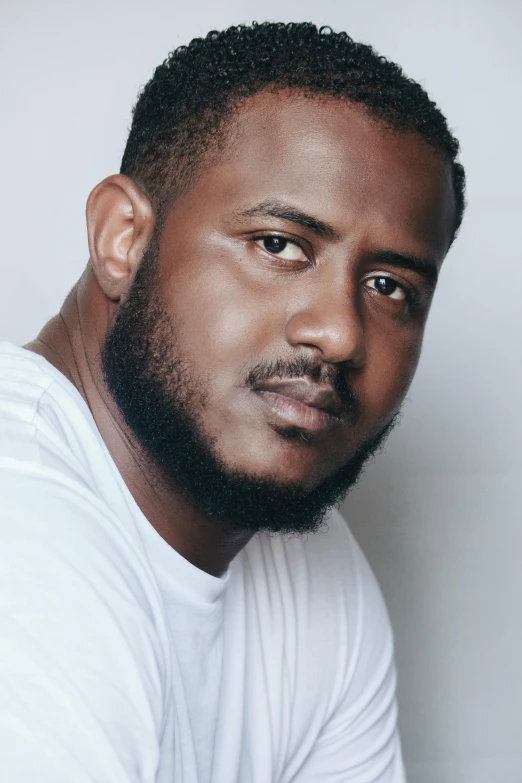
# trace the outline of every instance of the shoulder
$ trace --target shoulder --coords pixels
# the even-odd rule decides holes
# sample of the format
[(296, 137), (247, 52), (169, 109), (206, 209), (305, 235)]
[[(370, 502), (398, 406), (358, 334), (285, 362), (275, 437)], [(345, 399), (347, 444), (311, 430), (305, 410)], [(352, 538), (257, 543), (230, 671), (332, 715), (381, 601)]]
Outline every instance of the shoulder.
[[(43, 361), (19, 349), (1, 347), (0, 354), (0, 571), (3, 587), (0, 597), (0, 636), (2, 640), (2, 664), (0, 668), (0, 693), (9, 721), (0, 719), (0, 752), (17, 779), (33, 779), (23, 775), (32, 763), (36, 774), (46, 779), (122, 779), (121, 769), (155, 764), (166, 713), (170, 664), (168, 640), (159, 593), (145, 553), (117, 504), (109, 501), (94, 473), (107, 474), (108, 466), (78, 394), (50, 370)], [(157, 749), (143, 756), (142, 747)]]
[[(266, 578), (270, 579), (269, 571), (277, 572), (278, 583), (286, 585), (286, 589), (295, 599), (296, 607), (321, 617), (334, 618), (338, 612), (345, 618), (350, 617), (357, 624), (363, 611), (367, 614), (373, 611), (382, 614), (383, 607), (381, 594), (375, 577), (365, 557), (342, 515), (336, 510), (331, 510), (328, 515), (322, 528), (315, 533), (301, 536), (258, 536), (247, 549), (247, 556), (252, 566), (251, 570), (255, 575), (261, 560)], [(385, 611), (383, 620), (387, 618)]]
[(0, 597), (0, 636), (2, 640), (2, 663), (0, 669), (0, 693), (4, 709), (0, 715), (0, 753), (13, 780), (72, 780), (129, 780), (125, 771), (141, 769), (146, 779), (152, 779), (159, 757), (161, 740), (168, 709), (170, 669), (168, 636), (164, 626), (160, 600), (138, 550), (123, 535), (111, 512), (91, 494), (39, 472), (0, 469), (0, 538), (0, 570), (3, 586)]
[(88, 408), (78, 391), (64, 376), (42, 357), (22, 348), (4, 342), (0, 344), (0, 467), (44, 467), (58, 469), (64, 477), (69, 474), (78, 480), (86, 480), (85, 471), (88, 461), (89, 449), (98, 446), (100, 439)]
[(362, 760), (374, 774), (375, 764), (395, 764), (399, 772), (386, 780), (400, 780), (400, 753), (396, 731), (395, 676), (392, 632), (385, 604), (373, 573), (341, 514), (334, 510), (328, 516), (324, 528), (317, 534), (291, 538), (261, 536), (246, 549), (247, 597), (249, 612), (257, 614), (261, 634), (257, 643), (262, 650), (267, 669), (279, 672), (278, 692), (288, 694), (291, 730), (290, 745), (300, 761), (303, 780), (314, 780), (332, 767), (342, 771), (344, 781)]
[[(0, 342), (0, 414), (4, 417), (19, 417), (29, 420), (37, 410), (42, 398), (52, 385), (56, 384), (75, 389), (70, 382), (44, 358), (28, 350), (7, 342)], [(80, 395), (76, 392), (80, 400)]]
[[(373, 680), (377, 681), (383, 675), (382, 668), (393, 666), (393, 639), (387, 610), (377, 581), (365, 557), (340, 513), (334, 510), (328, 515), (324, 529), (312, 535), (290, 537), (260, 537), (248, 552), (250, 579), (255, 583), (256, 611), (263, 613), (265, 605), (269, 607), (264, 625), (283, 637), (286, 652), (293, 650), (303, 679), (307, 682), (307, 701), (323, 713), (326, 706), (340, 703), (350, 689), (353, 698)], [(285, 620), (279, 623), (276, 617), (281, 617)]]
[[(137, 629), (140, 622), (149, 627), (149, 637), (155, 634), (153, 626), (161, 616), (156, 584), (139, 537), (135, 532), (127, 509), (120, 503), (117, 487), (109, 478), (110, 468), (87, 407), (74, 387), (43, 359), (27, 351), (4, 343), (0, 347), (0, 532), (2, 542), (0, 565), (7, 587), (3, 596), (5, 615), (15, 617), (25, 601), (32, 606), (31, 615), (42, 622), (41, 634), (44, 639), (48, 628), (58, 629), (60, 619), (73, 628), (81, 616), (82, 637), (98, 638), (100, 629), (118, 615), (120, 605), (126, 618), (134, 611)], [(129, 640), (139, 645), (139, 638), (129, 625)], [(48, 626), (48, 617), (55, 621)]]
[[(315, 534), (287, 537), (259, 536), (244, 550), (248, 568), (243, 568), (247, 592), (255, 595), (256, 612), (263, 614), (266, 606), (271, 608), (264, 622), (278, 635), (286, 635), (285, 643), (287, 651), (293, 644), (299, 645), (298, 655), (306, 668), (320, 660), (324, 662), (323, 674), (317, 673), (313, 680), (318, 684), (317, 696), (321, 699), (321, 689), (332, 687), (333, 677), (339, 683), (349, 683), (356, 669), (361, 673), (361, 656), (366, 656), (370, 670), (374, 658), (368, 654), (374, 649), (376, 658), (393, 656), (392, 634), (388, 614), (378, 583), (365, 557), (340, 513), (334, 509), (329, 514), (322, 529)], [(274, 606), (280, 606), (278, 616), (284, 617), (284, 623), (275, 622)]]

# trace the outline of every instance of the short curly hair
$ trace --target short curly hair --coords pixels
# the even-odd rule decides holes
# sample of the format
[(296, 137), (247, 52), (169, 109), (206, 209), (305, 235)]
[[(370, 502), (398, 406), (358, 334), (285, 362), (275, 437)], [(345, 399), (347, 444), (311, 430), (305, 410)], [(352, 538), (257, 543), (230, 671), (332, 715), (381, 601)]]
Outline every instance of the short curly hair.
[(353, 41), (345, 32), (334, 32), (328, 27), (317, 28), (313, 23), (254, 23), (249, 26), (234, 26), (220, 32), (214, 31), (174, 50), (157, 69), (138, 97), (120, 171), (136, 180), (149, 195), (159, 215), (192, 180), (206, 152), (224, 139), (235, 110), (243, 100), (267, 89), (292, 89), (307, 95), (326, 95), (358, 104), (374, 119), (395, 131), (415, 132), (431, 145), (452, 168), (455, 205), (454, 237), (461, 223), (465, 206), (465, 176), (463, 166), (457, 161), (459, 143), (449, 130), (445, 117), (419, 84), (406, 76), (398, 65), (377, 54), (372, 47)]

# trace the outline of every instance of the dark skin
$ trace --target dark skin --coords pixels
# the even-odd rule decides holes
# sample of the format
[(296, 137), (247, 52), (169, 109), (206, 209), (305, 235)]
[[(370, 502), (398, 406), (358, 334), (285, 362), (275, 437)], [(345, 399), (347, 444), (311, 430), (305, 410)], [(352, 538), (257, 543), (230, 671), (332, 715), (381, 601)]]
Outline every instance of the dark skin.
[[(258, 94), (243, 104), (226, 149), (203, 165), (191, 188), (173, 203), (167, 215), (159, 246), (159, 291), (194, 375), (205, 380), (208, 392), (202, 417), (206, 435), (212, 437), (226, 465), (249, 473), (312, 487), (351, 458), (358, 444), (381, 429), (398, 410), (414, 374), (436, 277), (451, 242), (455, 208), (449, 168), (426, 143), (414, 135), (388, 132), (358, 108), (334, 99), (312, 99), (282, 91)], [(220, 575), (252, 535), (208, 518), (163, 479), (161, 468), (150, 461), (123, 420), (104, 383), (100, 360), (102, 346), (152, 235), (156, 216), (148, 198), (131, 179), (118, 174), (101, 182), (90, 195), (87, 210), (90, 262), (60, 312), (27, 347), (44, 356), (79, 389), (123, 478), (144, 514), (164, 539), (194, 565), (214, 575)], [(301, 440), (281, 437), (290, 415), (306, 416), (308, 409), (280, 394), (257, 394), (240, 382), (254, 361), (290, 360), (300, 355), (343, 370), (361, 402), (361, 414), (356, 424), (333, 418)], [(310, 378), (296, 378), (299, 388), (315, 388)], [(317, 424), (317, 406), (309, 415)]]

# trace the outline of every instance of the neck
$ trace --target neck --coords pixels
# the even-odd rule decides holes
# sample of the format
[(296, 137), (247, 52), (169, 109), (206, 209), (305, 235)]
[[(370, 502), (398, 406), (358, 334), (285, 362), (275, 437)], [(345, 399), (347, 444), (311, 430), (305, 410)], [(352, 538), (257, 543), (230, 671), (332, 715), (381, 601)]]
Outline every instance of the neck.
[(214, 576), (219, 576), (225, 572), (232, 560), (250, 539), (251, 533), (243, 532), (207, 517), (180, 492), (173, 489), (165, 479), (160, 469), (151, 461), (127, 426), (105, 384), (101, 364), (101, 355), (105, 337), (115, 315), (116, 306), (104, 296), (90, 268), (86, 272), (67, 298), (59, 314), (46, 324), (36, 339), (24, 347), (43, 356), (73, 383), (87, 403), (103, 439), (118, 469), (141, 511), (165, 541), (196, 567)]

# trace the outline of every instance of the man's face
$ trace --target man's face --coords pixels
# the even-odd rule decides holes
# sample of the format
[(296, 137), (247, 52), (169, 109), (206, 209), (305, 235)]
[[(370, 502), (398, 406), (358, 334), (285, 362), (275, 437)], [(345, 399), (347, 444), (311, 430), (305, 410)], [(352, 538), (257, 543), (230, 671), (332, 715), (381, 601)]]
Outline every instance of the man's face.
[[(342, 101), (313, 99), (281, 92), (260, 94), (247, 101), (239, 113), (232, 140), (217, 162), (204, 166), (191, 190), (175, 201), (146, 263), (154, 265), (154, 274), (143, 277), (121, 310), (120, 327), (106, 345), (113, 361), (105, 361), (109, 386), (130, 423), (129, 382), (116, 379), (115, 354), (130, 340), (143, 361), (132, 370), (162, 386), (154, 398), (162, 433), (153, 434), (154, 411), (141, 409), (141, 439), (175, 481), (177, 471), (167, 463), (169, 398), (188, 417), (206, 451), (219, 465), (221, 476), (241, 477), (260, 487), (291, 488), (303, 497), (342, 475), (345, 488), (354, 481), (363, 460), (397, 413), (414, 373), (437, 272), (451, 241), (454, 208), (450, 170), (424, 142), (414, 136), (386, 131), (360, 110)], [(231, 515), (230, 505), (219, 516)]]

